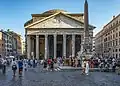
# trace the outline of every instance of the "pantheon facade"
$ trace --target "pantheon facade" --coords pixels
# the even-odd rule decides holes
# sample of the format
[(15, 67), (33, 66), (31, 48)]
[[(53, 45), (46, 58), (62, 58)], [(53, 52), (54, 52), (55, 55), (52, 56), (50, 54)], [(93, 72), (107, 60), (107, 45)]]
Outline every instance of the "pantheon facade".
[[(40, 14), (32, 14), (32, 19), (28, 21), (24, 24), (26, 37), (26, 41), (27, 47), (26, 45), (27, 53), (27, 57), (30, 58), (37, 58), (37, 59), (42, 55), (44, 59), (47, 59), (49, 57), (55, 57), (53, 58), (59, 57), (63, 57), (67, 58), (71, 56), (71, 57), (75, 57), (77, 54), (77, 52), (81, 51), (81, 48), (84, 37), (84, 14), (82, 13), (70, 13), (66, 11), (58, 9), (54, 9), (52, 10), (51, 10), (44, 12)], [(95, 27), (91, 25), (89, 25), (89, 30), (90, 42), (91, 46), (90, 48), (92, 51), (92, 46), (93, 30)]]

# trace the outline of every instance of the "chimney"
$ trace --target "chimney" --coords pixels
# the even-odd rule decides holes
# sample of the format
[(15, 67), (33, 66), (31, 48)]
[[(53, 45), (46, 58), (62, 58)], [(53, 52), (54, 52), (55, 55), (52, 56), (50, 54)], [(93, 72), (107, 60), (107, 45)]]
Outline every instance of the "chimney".
[(114, 20), (115, 16), (115, 14), (113, 17)]

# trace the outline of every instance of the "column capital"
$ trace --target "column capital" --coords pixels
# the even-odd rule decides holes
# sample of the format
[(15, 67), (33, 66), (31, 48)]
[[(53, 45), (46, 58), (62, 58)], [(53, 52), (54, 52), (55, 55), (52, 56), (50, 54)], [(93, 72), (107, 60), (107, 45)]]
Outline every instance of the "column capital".
[(36, 35), (36, 37), (39, 37), (39, 35)]
[(68, 34), (63, 34), (63, 36), (66, 36)]
[(48, 37), (48, 34), (45, 34), (45, 37)]
[(58, 34), (54, 34), (54, 37), (58, 36), (56, 35)]
[(73, 33), (72, 32), (72, 36), (75, 36), (77, 34)]

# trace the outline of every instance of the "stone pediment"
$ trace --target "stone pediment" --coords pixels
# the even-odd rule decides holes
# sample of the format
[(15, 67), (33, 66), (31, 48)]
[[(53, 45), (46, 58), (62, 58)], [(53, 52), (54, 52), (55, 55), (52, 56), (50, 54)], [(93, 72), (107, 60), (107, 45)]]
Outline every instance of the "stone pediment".
[(81, 22), (73, 18), (72, 17), (62, 13), (59, 13), (55, 14), (51, 16), (49, 16), (49, 17), (44, 19), (31, 24), (31, 25), (26, 26), (25, 28), (84, 28), (84, 24)]

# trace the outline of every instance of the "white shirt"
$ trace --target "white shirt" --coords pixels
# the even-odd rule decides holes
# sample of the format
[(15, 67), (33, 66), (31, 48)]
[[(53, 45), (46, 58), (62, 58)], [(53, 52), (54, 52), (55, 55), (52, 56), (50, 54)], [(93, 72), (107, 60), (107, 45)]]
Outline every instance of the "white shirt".
[(37, 63), (37, 60), (35, 60), (35, 63)]
[(12, 66), (15, 65), (17, 66), (17, 62), (16, 61), (12, 61), (12, 65), (11, 63)]
[(33, 64), (33, 60), (30, 60), (30, 63)]
[(7, 65), (7, 60), (3, 59), (2, 62), (2, 64)]

